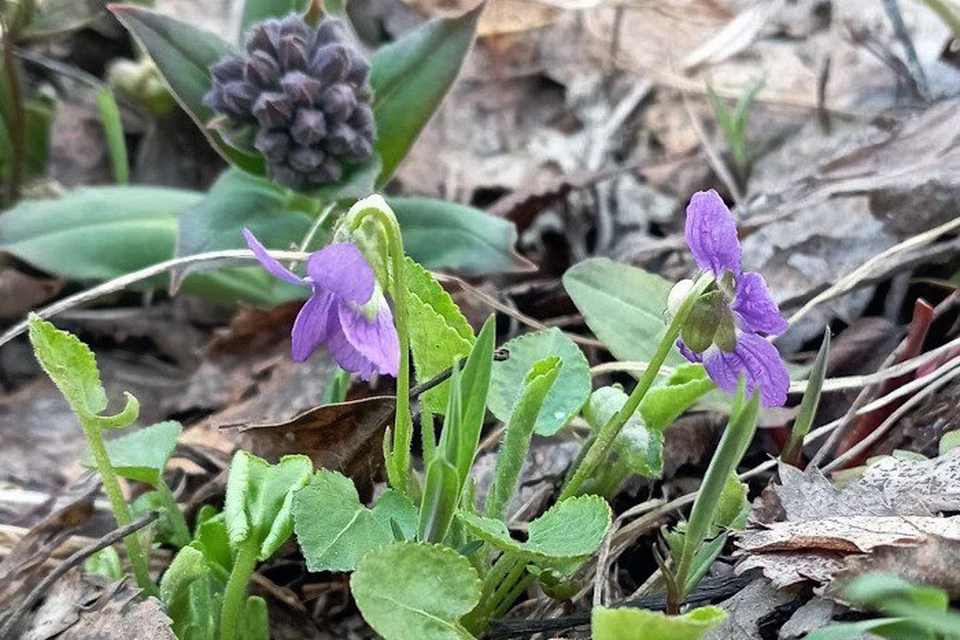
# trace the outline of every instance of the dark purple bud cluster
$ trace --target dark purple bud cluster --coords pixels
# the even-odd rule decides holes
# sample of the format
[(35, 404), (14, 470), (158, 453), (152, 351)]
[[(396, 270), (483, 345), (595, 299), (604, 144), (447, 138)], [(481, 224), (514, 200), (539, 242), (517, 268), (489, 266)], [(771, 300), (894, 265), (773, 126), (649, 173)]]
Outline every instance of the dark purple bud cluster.
[(361, 51), (347, 41), (342, 23), (333, 19), (325, 19), (314, 29), (293, 13), (282, 20), (270, 19), (255, 26), (248, 35), (245, 55), (224, 59), (211, 68), (213, 85), (203, 102), (219, 114), (227, 117), (233, 125), (252, 125), (256, 132), (253, 144), (265, 157), (270, 176), (281, 185), (298, 190), (340, 180), (346, 165), (360, 163), (372, 155), (376, 128), (370, 103), (372, 95), (368, 82), (369, 64)]

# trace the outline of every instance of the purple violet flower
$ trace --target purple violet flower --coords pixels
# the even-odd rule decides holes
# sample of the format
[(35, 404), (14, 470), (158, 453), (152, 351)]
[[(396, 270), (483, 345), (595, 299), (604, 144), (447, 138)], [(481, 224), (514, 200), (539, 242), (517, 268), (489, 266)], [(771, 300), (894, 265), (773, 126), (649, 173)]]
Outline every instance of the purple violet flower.
[[(685, 237), (690, 250), (701, 269), (714, 275), (717, 282), (716, 290), (705, 294), (696, 304), (702, 304), (703, 313), (692, 312), (689, 320), (705, 319), (706, 331), (699, 334), (714, 337), (695, 350), (681, 339), (677, 346), (689, 361), (702, 363), (711, 379), (726, 393), (734, 393), (741, 375), (745, 376), (748, 393), (760, 385), (761, 403), (767, 407), (782, 406), (786, 401), (790, 381), (785, 365), (776, 348), (764, 337), (782, 334), (788, 326), (771, 295), (762, 276), (753, 272), (742, 273), (741, 252), (734, 217), (715, 190), (694, 193), (686, 210)], [(689, 290), (688, 284), (677, 288)]]
[(292, 330), (292, 354), (295, 361), (304, 362), (321, 344), (325, 344), (339, 366), (347, 371), (358, 373), (366, 381), (376, 372), (396, 377), (399, 365), (399, 342), (391, 311), (377, 285), (373, 270), (358, 248), (350, 243), (332, 244), (311, 254), (306, 265), (307, 277), (301, 278), (270, 257), (264, 247), (247, 228), (243, 233), (249, 247), (266, 271), (278, 279), (295, 284), (313, 287), (313, 293), (300, 310)]

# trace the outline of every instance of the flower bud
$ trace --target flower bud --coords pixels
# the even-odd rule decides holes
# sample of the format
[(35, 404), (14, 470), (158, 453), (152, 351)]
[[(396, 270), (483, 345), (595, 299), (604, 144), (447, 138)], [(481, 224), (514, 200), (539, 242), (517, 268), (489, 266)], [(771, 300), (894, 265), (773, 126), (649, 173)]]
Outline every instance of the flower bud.
[(676, 316), (682, 304), (689, 295), (694, 286), (694, 282), (689, 279), (683, 279), (676, 283), (669, 292), (667, 300), (667, 305), (668, 311), (671, 316)]
[(341, 179), (347, 166), (363, 162), (373, 154), (376, 126), (371, 106), (372, 93), (368, 83), (370, 65), (361, 51), (349, 42), (347, 34), (338, 21), (328, 18), (312, 30), (299, 15), (292, 14), (280, 20), (270, 19), (256, 25), (248, 33), (244, 55), (226, 58), (211, 67), (212, 87), (203, 100), (218, 116), (229, 120), (228, 126), (218, 122), (217, 130), (252, 131), (249, 135), (229, 137), (229, 142), (249, 151), (257, 150), (265, 157), (269, 175), (279, 184), (296, 190)]

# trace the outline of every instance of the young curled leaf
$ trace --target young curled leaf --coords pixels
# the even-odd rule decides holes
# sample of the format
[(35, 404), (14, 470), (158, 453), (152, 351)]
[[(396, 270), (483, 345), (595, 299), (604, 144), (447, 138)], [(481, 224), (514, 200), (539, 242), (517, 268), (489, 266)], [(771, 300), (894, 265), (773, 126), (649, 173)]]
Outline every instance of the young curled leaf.
[(236, 549), (253, 538), (258, 548), (258, 559), (266, 560), (283, 544), (293, 531), (294, 526), (292, 508), (294, 492), (308, 483), (312, 470), (312, 464), (308, 456), (298, 455), (285, 456), (274, 466), (260, 458), (242, 450), (236, 453), (230, 467), (224, 511), (230, 543)]
[(562, 365), (562, 359), (556, 356), (550, 356), (535, 363), (528, 373), (519, 399), (515, 406), (500, 450), (497, 457), (495, 475), (485, 505), (486, 516), (490, 518), (503, 519), (518, 483), (522, 465), (527, 453), (541, 407), (548, 393), (556, 380)]

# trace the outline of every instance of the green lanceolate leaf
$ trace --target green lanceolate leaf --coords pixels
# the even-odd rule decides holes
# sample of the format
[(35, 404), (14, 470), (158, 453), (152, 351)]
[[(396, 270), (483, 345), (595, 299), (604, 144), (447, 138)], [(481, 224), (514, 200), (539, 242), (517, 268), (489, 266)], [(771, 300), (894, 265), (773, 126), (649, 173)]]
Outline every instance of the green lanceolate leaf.
[[(106, 441), (105, 444), (112, 468), (122, 477), (156, 486), (162, 481), (162, 473), (173, 453), (182, 428), (181, 423), (174, 421), (167, 421), (152, 425)], [(86, 466), (94, 468), (94, 461), (90, 458), (83, 461)]]
[(723, 624), (727, 614), (718, 607), (709, 606), (700, 608), (678, 616), (669, 616), (661, 612), (628, 607), (618, 608), (594, 607), (592, 614), (592, 636), (594, 640), (700, 640), (709, 631)]
[(293, 511), (296, 536), (307, 562), (308, 570), (316, 572), (323, 571), (352, 571), (363, 556), (371, 550), (394, 541), (389, 522), (375, 517), (374, 513), (362, 504), (353, 482), (338, 472), (320, 469), (305, 486), (294, 494)]
[(402, 228), (404, 244), (407, 253), (429, 268), (445, 267), (469, 276), (500, 272), (525, 271), (534, 267), (513, 250), (518, 236), (513, 223), (470, 206), (434, 199), (414, 197), (387, 198)]
[(806, 389), (803, 396), (800, 407), (788, 440), (783, 449), (781, 459), (788, 464), (797, 465), (802, 450), (803, 442), (813, 423), (819, 403), (823, 384), (826, 376), (826, 369), (830, 347), (830, 331), (829, 326), (825, 332), (821, 346), (811, 368)]
[(448, 548), (419, 543), (407, 542), (392, 544), (373, 551), (366, 555), (351, 578), (351, 590), (366, 622), (386, 640), (468, 640), (474, 637), (459, 624), (460, 618), (473, 609), (480, 600), (480, 582), (476, 571), (467, 559)]
[[(643, 477), (652, 478), (659, 477), (662, 471), (663, 461), (662, 457), (663, 435), (661, 431), (648, 429), (639, 412), (635, 412), (628, 420), (614, 441), (613, 448), (619, 458), (628, 465), (632, 471)], [(628, 396), (619, 387), (600, 387), (592, 393), (583, 411), (584, 418), (596, 433), (625, 405)]]
[[(178, 231), (178, 220), (182, 212), (201, 201), (203, 193), (165, 188), (139, 187), (103, 187), (78, 189), (57, 200), (22, 201), (14, 208), (0, 215), (0, 252), (9, 253), (39, 269), (72, 280), (108, 280), (172, 259)], [(190, 276), (182, 284), (180, 291), (226, 301), (240, 300), (263, 305), (277, 304), (304, 295), (302, 288), (278, 281), (258, 267), (226, 269)], [(168, 277), (164, 274), (133, 285), (133, 289), (147, 290), (167, 287)], [(237, 229), (238, 243), (243, 241)]]
[(460, 496), (459, 475), (455, 466), (439, 455), (431, 463), (427, 470), (421, 506), (417, 535), (419, 542), (442, 542), (449, 529), (455, 515)]
[[(212, 251), (247, 248), (241, 232), (246, 227), (267, 247), (288, 247), (292, 244), (299, 244), (312, 227), (312, 221), (306, 213), (292, 207), (288, 194), (266, 178), (251, 175), (235, 169), (229, 169), (221, 175), (202, 199), (185, 209), (180, 215), (176, 248), (176, 256), (185, 256)], [(175, 286), (189, 273), (219, 268), (216, 263), (196, 265), (181, 269), (173, 275)], [(323, 239), (322, 235), (309, 249), (321, 248)], [(290, 285), (290, 292), (304, 289)]]
[[(423, 382), (450, 368), (453, 364), (469, 354), (475, 340), (472, 329), (450, 297), (425, 269), (407, 257), (405, 269), (408, 291), (408, 322), (410, 330), (410, 340), (417, 380)], [(445, 383), (423, 394), (420, 402), (433, 413), (445, 413), (450, 384)]]
[(265, 561), (283, 544), (294, 530), (292, 507), (294, 492), (309, 482), (312, 469), (310, 458), (301, 455), (285, 456), (275, 465), (271, 465), (262, 459), (242, 450), (236, 453), (231, 464), (228, 479), (224, 512), (230, 543), (236, 549), (249, 540), (255, 540), (259, 550), (258, 558)]
[(253, 25), (270, 18), (281, 18), (290, 13), (304, 13), (311, 0), (244, 0), (243, 11), (240, 27), (240, 40)]
[(562, 360), (555, 355), (535, 363), (527, 375), (523, 390), (511, 416), (502, 445), (497, 456), (494, 480), (488, 493), (485, 505), (485, 514), (488, 518), (503, 519), (518, 484), (521, 468), (527, 452), (541, 406), (560, 371)]
[[(657, 275), (603, 258), (593, 258), (580, 263), (567, 270), (563, 277), (564, 286), (592, 331), (611, 351), (619, 360), (649, 362), (666, 331), (664, 318), (667, 296), (672, 286), (670, 282)], [(673, 353), (666, 361), (666, 365), (677, 366), (686, 362), (678, 353)]]
[(58, 329), (53, 324), (31, 314), (29, 328), (29, 337), (36, 357), (44, 370), (68, 401), (75, 412), (94, 416), (105, 410), (108, 402), (106, 393), (101, 383), (95, 357), (89, 347), (72, 334)]
[(542, 405), (535, 428), (536, 433), (543, 435), (553, 435), (575, 416), (589, 397), (591, 382), (588, 362), (578, 347), (557, 328), (521, 335), (502, 346), (511, 354), (507, 360), (494, 363), (488, 401), (491, 412), (504, 423), (509, 420), (520, 397), (525, 377), (535, 363), (553, 354), (562, 358), (562, 365), (558, 376)]
[(529, 524), (527, 542), (521, 542), (512, 538), (505, 524), (501, 521), (461, 511), (458, 516), (471, 533), (503, 551), (516, 553), (528, 559), (543, 562), (581, 560), (587, 558), (599, 548), (610, 524), (611, 509), (601, 497), (592, 495), (567, 499), (553, 506), (541, 516)]
[(371, 60), (370, 82), (374, 92), (374, 110), (378, 133), (375, 148), (384, 163), (376, 186), (381, 186), (387, 182), (443, 99), (456, 77), (473, 41), (479, 16), (483, 8), (483, 4), (457, 18), (434, 20), (375, 52)]
[(233, 53), (229, 45), (213, 34), (188, 24), (141, 7), (130, 5), (112, 5), (111, 10), (120, 21), (140, 42), (153, 60), (178, 102), (205, 134), (214, 148), (230, 162), (248, 172), (262, 175), (265, 171), (265, 164), (262, 156), (245, 153), (227, 144), (221, 135), (207, 126), (214, 114), (202, 101), (211, 86), (210, 67), (221, 59)]
[(702, 365), (688, 363), (678, 367), (665, 383), (651, 388), (641, 402), (639, 410), (648, 428), (654, 431), (661, 432), (701, 398), (715, 388), (715, 384), (708, 377)]
[(491, 377), (496, 336), (495, 316), (490, 316), (484, 324), (468, 357), (460, 376), (461, 404), (462, 414), (460, 420), (460, 435), (458, 439), (459, 451), (456, 458), (456, 465), (460, 478), (459, 483), (461, 488), (465, 485), (475, 458), (486, 413), (486, 405)]

